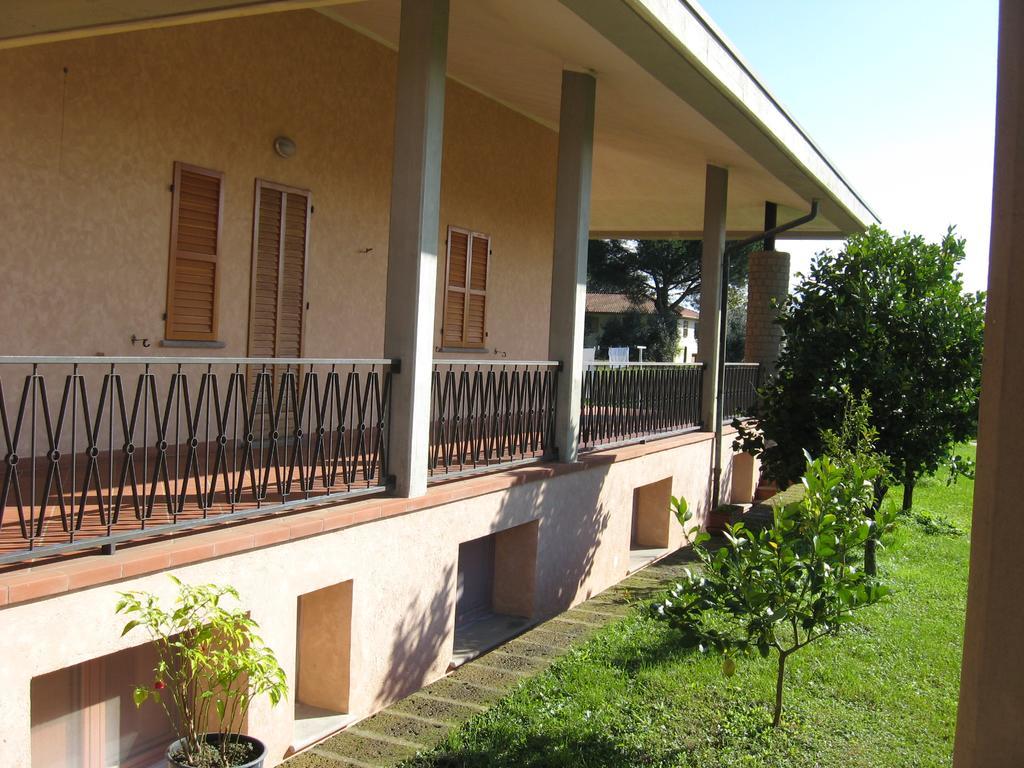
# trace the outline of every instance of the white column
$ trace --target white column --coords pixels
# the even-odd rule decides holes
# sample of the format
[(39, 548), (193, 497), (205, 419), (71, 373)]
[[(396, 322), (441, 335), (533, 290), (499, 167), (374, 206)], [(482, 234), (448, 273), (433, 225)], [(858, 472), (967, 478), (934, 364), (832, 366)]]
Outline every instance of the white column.
[(702, 392), (702, 419), (704, 430), (713, 431), (719, 415), (717, 399), (717, 389), (719, 357), (725, 351), (720, 349), (719, 334), (721, 313), (725, 311), (721, 297), (723, 260), (726, 240), (726, 219), (728, 176), (728, 170), (708, 164), (706, 171), (704, 226), (702, 245), (700, 313), (698, 324), (698, 358), (704, 366)]
[(549, 336), (549, 357), (562, 363), (558, 378), (556, 409), (555, 443), (560, 461), (572, 462), (577, 459), (583, 370), (582, 360), (590, 206), (591, 180), (596, 84), (594, 77), (584, 73), (565, 71), (562, 77), (556, 191), (556, 208)]
[(430, 382), (432, 363), (437, 263), (446, 61), (449, 6), (448, 0), (403, 0), (401, 9), (385, 322), (385, 356), (400, 359), (401, 367), (392, 380), (388, 470), (395, 478), (398, 496), (419, 496), (426, 492), (430, 409)]

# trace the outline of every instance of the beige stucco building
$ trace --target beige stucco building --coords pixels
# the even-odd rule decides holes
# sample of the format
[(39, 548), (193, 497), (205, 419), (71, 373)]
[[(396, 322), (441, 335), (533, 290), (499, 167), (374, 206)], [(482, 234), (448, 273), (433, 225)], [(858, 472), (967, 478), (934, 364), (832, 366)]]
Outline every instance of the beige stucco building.
[(170, 596), (169, 572), (187, 581), (234, 584), (290, 677), (291, 697), (280, 707), (253, 706), (246, 728), (268, 744), (270, 764), (438, 677), (476, 651), (460, 631), (481, 622), (521, 629), (610, 586), (643, 561), (680, 546), (684, 533), (668, 512), (669, 495), (684, 495), (701, 517), (712, 504), (714, 452), (721, 451), (723, 501), (733, 486), (731, 454), (712, 429), (728, 406), (717, 398), (717, 337), (701, 330), (701, 365), (589, 370), (582, 361), (587, 236), (704, 238), (706, 276), (701, 322), (717, 323), (716, 278), (725, 241), (761, 232), (766, 200), (777, 204), (780, 222), (801, 215), (818, 199), (821, 213), (795, 234), (833, 238), (864, 228), (873, 215), (694, 4), (672, 0), (281, 0), (11, 1), (0, 7), (0, 253), (5, 472), (0, 493), (0, 766), (158, 765), (169, 736), (159, 713), (131, 706), (130, 686), (150, 674), (144, 636), (122, 630), (113, 610), (118, 591), (145, 589)]

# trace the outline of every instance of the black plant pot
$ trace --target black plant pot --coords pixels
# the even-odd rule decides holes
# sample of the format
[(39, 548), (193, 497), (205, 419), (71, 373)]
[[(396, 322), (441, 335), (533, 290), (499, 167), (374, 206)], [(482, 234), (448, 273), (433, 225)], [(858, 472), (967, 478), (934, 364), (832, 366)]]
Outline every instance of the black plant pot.
[[(257, 739), (246, 735), (230, 735), (232, 740), (248, 744), (252, 746), (256, 756), (247, 762), (232, 766), (232, 768), (262, 768), (267, 752), (265, 745)], [(167, 751), (167, 762), (168, 768), (191, 768), (190, 766), (175, 759), (171, 756), (179, 753), (181, 745), (184, 740), (177, 740), (170, 745)], [(221, 734), (208, 734), (202, 738), (206, 743), (218, 748), (221, 742)]]

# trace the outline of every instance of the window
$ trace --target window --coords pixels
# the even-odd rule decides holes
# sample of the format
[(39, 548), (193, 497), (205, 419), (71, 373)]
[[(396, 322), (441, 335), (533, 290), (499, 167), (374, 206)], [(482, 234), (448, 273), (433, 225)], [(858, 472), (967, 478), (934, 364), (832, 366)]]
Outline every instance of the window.
[(689, 334), (689, 322), (685, 319), (682, 324), (682, 338), (688, 338)]
[(248, 352), (253, 357), (301, 357), (303, 351), (306, 275), (310, 213), (310, 192), (257, 179), (255, 193), (252, 274)]
[(152, 678), (157, 659), (156, 648), (152, 642), (32, 678), (30, 691), (32, 768), (91, 768), (113, 766), (124, 768), (149, 768), (166, 764), (165, 750), (176, 737), (162, 708), (150, 702), (138, 709), (133, 702), (134, 685)]
[(165, 337), (172, 340), (214, 341), (217, 334), (217, 291), (221, 225), (223, 206), (223, 173), (175, 162), (172, 205)]
[(442, 322), (442, 347), (482, 349), (487, 335), (486, 328), (487, 293), (489, 275), (490, 239), (487, 235), (449, 226), (447, 242), (446, 286)]

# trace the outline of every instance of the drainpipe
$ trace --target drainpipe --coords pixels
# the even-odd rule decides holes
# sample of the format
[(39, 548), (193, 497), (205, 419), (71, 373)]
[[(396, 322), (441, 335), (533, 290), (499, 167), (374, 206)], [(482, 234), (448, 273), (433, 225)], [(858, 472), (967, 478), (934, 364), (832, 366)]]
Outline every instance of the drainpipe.
[[(775, 236), (814, 220), (819, 213), (819, 201), (813, 198), (809, 213), (784, 224), (768, 228), (762, 232), (726, 247), (723, 256), (721, 283), (721, 311), (719, 321), (719, 345), (718, 374), (716, 396), (717, 403), (713, 447), (713, 473), (712, 510), (717, 510), (720, 504), (722, 467), (721, 458), (721, 449), (723, 434), (723, 414), (724, 380), (726, 349), (728, 293), (728, 280), (731, 252), (740, 250), (754, 243), (762, 241), (774, 245)], [(770, 218), (766, 214), (766, 225)]]

